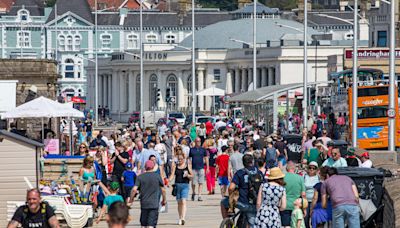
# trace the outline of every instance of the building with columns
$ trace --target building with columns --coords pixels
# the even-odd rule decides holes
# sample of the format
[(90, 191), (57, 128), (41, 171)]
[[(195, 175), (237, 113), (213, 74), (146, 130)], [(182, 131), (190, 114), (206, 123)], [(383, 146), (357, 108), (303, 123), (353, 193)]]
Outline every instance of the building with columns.
[[(195, 32), (196, 44), (196, 92), (213, 86), (225, 90), (227, 95), (235, 95), (252, 89), (253, 77), (253, 50), (248, 46), (252, 41), (252, 19), (239, 19), (219, 22), (205, 27)], [(144, 110), (150, 110), (154, 107), (161, 110), (167, 109), (186, 112), (190, 111), (192, 97), (191, 52), (191, 35), (177, 45), (161, 46), (145, 44), (144, 52), (143, 99)], [(257, 19), (257, 55), (256, 84), (257, 88), (273, 85), (281, 85), (299, 82), (303, 80), (303, 67), (302, 24), (294, 21), (277, 18)], [(99, 106), (109, 106), (113, 120), (126, 121), (133, 112), (140, 110), (140, 65), (139, 52), (116, 52), (99, 62)], [(327, 81), (328, 56), (342, 54), (347, 43), (345, 39), (344, 46), (340, 40), (320, 40), (317, 46), (310, 45), (308, 55), (310, 60), (308, 65), (309, 81)], [(88, 101), (90, 106), (94, 107), (94, 64), (87, 66), (88, 78)], [(211, 97), (198, 96), (197, 102), (197, 109), (203, 112), (209, 112), (213, 103)], [(176, 98), (174, 103), (167, 104), (165, 100), (167, 88), (171, 91), (170, 95)], [(310, 27), (309, 45), (312, 41), (311, 36), (320, 34)], [(161, 100), (156, 103), (157, 88), (161, 93)], [(220, 100), (218, 96), (216, 100), (218, 104)]]

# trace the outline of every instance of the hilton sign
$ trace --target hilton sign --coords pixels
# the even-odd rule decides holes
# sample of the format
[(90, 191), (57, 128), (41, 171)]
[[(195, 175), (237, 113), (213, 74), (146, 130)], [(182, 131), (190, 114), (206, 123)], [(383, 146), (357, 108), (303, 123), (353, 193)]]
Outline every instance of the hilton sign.
[[(388, 49), (359, 49), (358, 52), (358, 58), (361, 59), (378, 59), (382, 58), (386, 59), (390, 57), (390, 53)], [(345, 53), (345, 58), (348, 59), (352, 59), (353, 57), (353, 50), (346, 50)], [(395, 56), (396, 58), (400, 58), (400, 50), (396, 50), (395, 52)]]

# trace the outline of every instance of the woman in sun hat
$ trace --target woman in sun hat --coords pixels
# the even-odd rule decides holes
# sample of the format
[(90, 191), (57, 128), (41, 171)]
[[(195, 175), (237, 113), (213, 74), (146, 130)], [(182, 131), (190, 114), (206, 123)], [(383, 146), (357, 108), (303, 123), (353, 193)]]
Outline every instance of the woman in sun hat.
[(283, 179), (285, 175), (282, 173), (281, 168), (275, 167), (270, 169), (270, 173), (268, 177), (268, 182), (262, 184), (259, 191), (257, 201), (257, 214), (255, 224), (257, 228), (281, 228), (281, 223), (280, 212), (286, 208), (286, 193), (284, 187), (285, 183)]

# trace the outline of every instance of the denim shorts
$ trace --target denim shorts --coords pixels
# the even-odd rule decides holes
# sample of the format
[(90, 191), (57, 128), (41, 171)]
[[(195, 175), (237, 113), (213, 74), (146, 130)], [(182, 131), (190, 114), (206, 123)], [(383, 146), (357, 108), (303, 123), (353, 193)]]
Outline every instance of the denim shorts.
[(247, 219), (250, 226), (252, 228), (255, 226), (255, 222), (257, 210), (255, 205), (249, 204), (245, 204), (239, 201), (236, 206), (241, 212), (242, 213), (246, 213)]
[(291, 218), (292, 210), (285, 210), (280, 212), (281, 218), (281, 225), (284, 226), (290, 226), (291, 224)]
[(187, 183), (175, 183), (177, 191), (176, 198), (176, 200), (187, 199), (189, 194), (189, 184)]
[(229, 184), (229, 182), (228, 177), (224, 176), (220, 176), (222, 177), (218, 177), (218, 181), (219, 185), (224, 185), (228, 186)]

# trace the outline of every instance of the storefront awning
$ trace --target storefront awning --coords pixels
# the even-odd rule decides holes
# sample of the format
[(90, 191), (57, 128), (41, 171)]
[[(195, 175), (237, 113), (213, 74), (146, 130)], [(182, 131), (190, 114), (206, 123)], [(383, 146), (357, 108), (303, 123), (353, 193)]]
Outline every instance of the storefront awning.
[(227, 101), (230, 103), (238, 102), (244, 104), (253, 104), (262, 103), (262, 102), (267, 100), (273, 98), (274, 94), (276, 94), (280, 96), (290, 90), (301, 88), (303, 87), (303, 83), (293, 83), (291, 84), (280, 85), (268, 86), (264, 87), (251, 91), (245, 92), (230, 98)]

